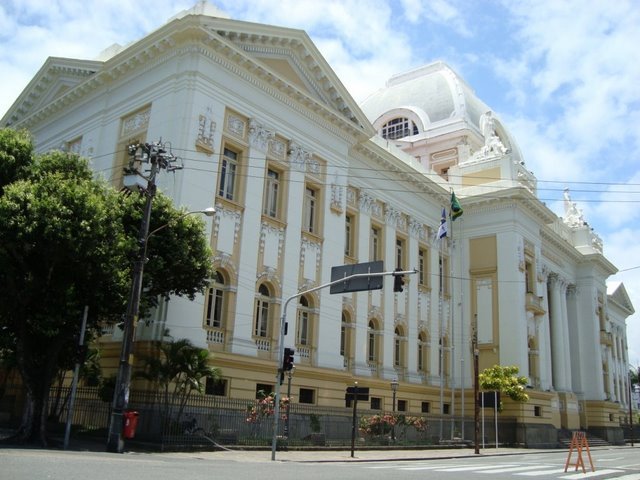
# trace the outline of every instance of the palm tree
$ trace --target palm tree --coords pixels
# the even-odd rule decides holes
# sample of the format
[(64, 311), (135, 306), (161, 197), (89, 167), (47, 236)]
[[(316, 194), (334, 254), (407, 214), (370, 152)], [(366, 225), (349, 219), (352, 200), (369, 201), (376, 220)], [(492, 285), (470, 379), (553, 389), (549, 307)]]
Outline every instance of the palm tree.
[(174, 404), (178, 407), (175, 421), (179, 422), (186, 404), (193, 392), (204, 393), (207, 377), (216, 380), (220, 378), (221, 372), (219, 368), (209, 366), (209, 354), (208, 350), (196, 347), (187, 339), (167, 342), (162, 341), (154, 343), (157, 348), (155, 354), (142, 357), (145, 364), (144, 370), (136, 373), (136, 377), (144, 378), (152, 382), (156, 390), (160, 393), (164, 420), (170, 420)]

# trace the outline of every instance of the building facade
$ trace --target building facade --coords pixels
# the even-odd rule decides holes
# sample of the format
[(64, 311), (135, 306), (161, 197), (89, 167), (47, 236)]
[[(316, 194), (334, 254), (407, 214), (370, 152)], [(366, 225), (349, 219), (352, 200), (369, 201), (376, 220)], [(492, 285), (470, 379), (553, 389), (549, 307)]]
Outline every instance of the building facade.
[[(370, 408), (471, 418), (473, 410), (473, 374), (472, 339), (476, 337), (481, 369), (495, 365), (516, 365), (529, 380), (530, 401), (524, 404), (506, 403), (505, 415), (516, 417), (524, 428), (521, 441), (529, 446), (554, 443), (557, 428), (585, 428), (611, 441), (621, 441), (620, 424), (628, 413), (626, 318), (634, 312), (623, 285), (607, 290), (607, 279), (617, 270), (602, 254), (602, 243), (565, 191), (565, 215), (559, 218), (536, 197), (536, 182), (506, 127), (449, 66), (439, 62), (391, 78), (386, 86), (358, 106), (304, 31), (231, 20), (208, 4), (199, 3), (132, 45), (110, 47), (95, 61), (50, 57), (4, 117), (0, 124), (32, 131), (39, 151), (61, 148), (89, 157), (95, 172), (121, 188), (129, 143), (163, 139), (183, 162), (184, 169), (158, 175), (158, 187), (190, 211), (215, 205), (216, 215), (207, 225), (216, 272), (206, 293), (193, 302), (176, 298), (160, 305), (149, 321), (136, 328), (136, 344), (160, 339), (167, 328), (173, 338), (187, 338), (211, 351), (214, 365), (222, 369), (223, 381), (211, 386), (210, 393), (236, 398), (254, 398), (257, 391), (275, 386), (283, 308), (287, 299), (329, 282), (333, 266), (383, 260), (386, 272), (398, 268), (418, 271), (406, 277), (404, 292), (393, 292), (391, 277), (385, 277), (384, 289), (331, 296), (327, 288), (301, 295), (288, 305), (285, 345), (297, 351), (291, 401), (326, 406), (345, 407), (345, 388), (356, 382), (371, 389)], [(107, 328), (100, 342), (107, 369), (116, 369), (121, 337), (119, 329)], [(448, 225), (448, 235), (439, 240), (437, 231), (454, 190), (465, 213)], [(398, 380), (396, 407), (389, 385)]]

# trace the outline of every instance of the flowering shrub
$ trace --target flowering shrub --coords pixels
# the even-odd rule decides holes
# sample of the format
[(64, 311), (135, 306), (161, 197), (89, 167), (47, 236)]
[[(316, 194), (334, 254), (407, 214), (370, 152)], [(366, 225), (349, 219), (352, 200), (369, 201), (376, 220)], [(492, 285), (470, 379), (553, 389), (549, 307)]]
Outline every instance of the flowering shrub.
[(375, 415), (368, 417), (361, 417), (359, 425), (359, 430), (364, 434), (372, 436), (386, 435), (390, 432), (392, 428), (397, 422), (397, 417), (393, 415), (386, 414), (382, 415)]
[(401, 416), (401, 422), (398, 422), (402, 425), (410, 426), (414, 427), (416, 431), (421, 432), (426, 432), (428, 425), (426, 420), (422, 417), (411, 417)]
[[(275, 396), (274, 392), (267, 394), (262, 390), (258, 392), (258, 398), (247, 406), (247, 416), (245, 422), (254, 424), (259, 422), (263, 419), (269, 417), (274, 414), (275, 406), (275, 402), (274, 400)], [(282, 419), (286, 419), (286, 408), (289, 402), (289, 397), (281, 397), (280, 402), (280, 413)]]
[(375, 415), (367, 417), (361, 417), (359, 425), (359, 429), (363, 434), (371, 436), (381, 436), (389, 434), (394, 426), (413, 427), (418, 432), (425, 432), (427, 429), (427, 421), (422, 417), (417, 417), (401, 415), (395, 415), (386, 414), (382, 415)]

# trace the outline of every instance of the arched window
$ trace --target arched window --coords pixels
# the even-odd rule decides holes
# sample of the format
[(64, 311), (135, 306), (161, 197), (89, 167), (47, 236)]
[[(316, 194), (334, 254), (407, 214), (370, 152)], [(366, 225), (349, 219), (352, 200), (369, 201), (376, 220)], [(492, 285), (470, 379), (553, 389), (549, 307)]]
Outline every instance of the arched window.
[(258, 295), (256, 299), (256, 304), (254, 330), (254, 336), (261, 337), (268, 337), (269, 328), (271, 295), (267, 286), (263, 284), (258, 288)]
[(389, 140), (393, 140), (403, 138), (409, 136), (418, 134), (419, 130), (416, 124), (408, 118), (400, 117), (391, 120), (383, 125), (381, 133), (382, 137)]
[(205, 317), (204, 322), (206, 327), (221, 328), (223, 323), (224, 303), (225, 281), (223, 275), (219, 272), (215, 272), (214, 278), (207, 291), (205, 302)]

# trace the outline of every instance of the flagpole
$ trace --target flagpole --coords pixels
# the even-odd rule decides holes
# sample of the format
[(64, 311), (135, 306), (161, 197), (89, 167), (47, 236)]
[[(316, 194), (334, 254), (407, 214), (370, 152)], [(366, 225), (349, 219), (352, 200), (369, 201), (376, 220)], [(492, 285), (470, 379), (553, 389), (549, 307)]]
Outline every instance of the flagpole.
[(451, 289), (449, 314), (451, 339), (449, 348), (450, 352), (450, 356), (449, 360), (450, 366), (450, 379), (451, 401), (451, 432), (450, 430), (451, 440), (454, 438), (455, 422), (455, 327), (455, 317), (454, 313), (455, 309), (455, 297), (454, 293), (455, 289), (454, 272), (454, 252), (456, 247), (456, 243), (454, 235), (454, 230), (453, 221), (450, 221), (451, 239), (451, 244), (449, 250), (449, 274)]
[[(466, 278), (465, 272), (464, 255), (464, 244), (460, 241), (460, 257), (461, 261), (460, 288), (460, 333), (461, 367), (461, 436), (464, 441), (465, 435), (465, 378), (464, 359), (465, 355), (464, 340), (464, 287), (465, 283), (463, 279)], [(461, 228), (461, 241), (463, 237), (464, 225), (464, 219), (462, 219)]]
[[(460, 251), (460, 257), (461, 273), (459, 278), (462, 279), (462, 271), (464, 267), (464, 256), (463, 247), (460, 242), (454, 241), (453, 230), (453, 222), (464, 214), (452, 188), (451, 190), (450, 209), (452, 248), (451, 258), (453, 255), (453, 251), (457, 247)], [(463, 299), (463, 282), (460, 280), (460, 299), (461, 361), (461, 437), (464, 438), (464, 350), (462, 346), (464, 342)], [(455, 282), (452, 280), (451, 293), (451, 344), (452, 346), (451, 351), (452, 405), (455, 403), (455, 387), (454, 383), (455, 373), (455, 336), (454, 332), (455, 316), (455, 301), (454, 288)], [(455, 269), (452, 257), (450, 269), (452, 277)], [(454, 413), (452, 410), (452, 429), (455, 424)]]
[(443, 269), (442, 245), (443, 241), (441, 237), (439, 240), (439, 334), (440, 338), (439, 345), (440, 349), (439, 353), (440, 357), (439, 366), (440, 388), (440, 432), (439, 437), (441, 443), (443, 439), (443, 419), (444, 379), (444, 350), (443, 319), (443, 277), (442, 273)]

